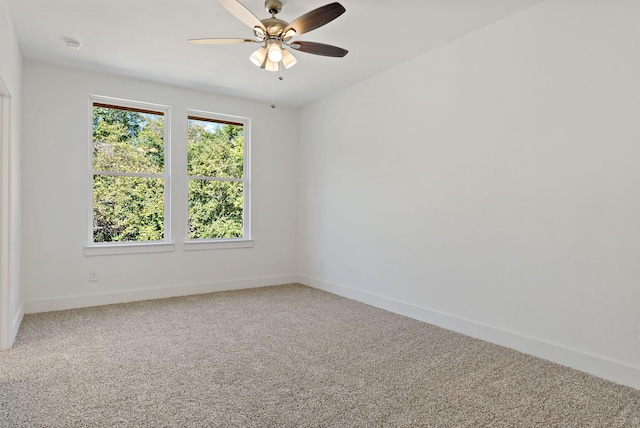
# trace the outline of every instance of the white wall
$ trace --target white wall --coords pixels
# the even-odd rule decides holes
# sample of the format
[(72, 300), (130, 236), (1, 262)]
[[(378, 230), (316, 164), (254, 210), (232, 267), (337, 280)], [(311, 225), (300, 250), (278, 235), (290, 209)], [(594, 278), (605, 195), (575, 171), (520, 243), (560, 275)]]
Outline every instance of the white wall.
[[(0, 321), (1, 337), (5, 332), (5, 323), (9, 324), (7, 337), (0, 344), (0, 348), (6, 348), (10, 347), (17, 333), (23, 314), (22, 310), (23, 304), (21, 290), (20, 267), (20, 222), (21, 218), (20, 187), (20, 140), (21, 81), (22, 65), (22, 58), (5, 0), (0, 0), (0, 94), (8, 97), (9, 125), (8, 162), (2, 162), (3, 168), (1, 172), (3, 178), (8, 178), (8, 183), (2, 192), (9, 195), (1, 195), (3, 204), (7, 201), (3, 198), (8, 198), (8, 207), (2, 207), (4, 215), (8, 214), (8, 231), (2, 230), (0, 238), (4, 243), (2, 247), (7, 249), (0, 256), (7, 264), (8, 272), (1, 272), (0, 288), (7, 287), (4, 291), (0, 289), (0, 312), (4, 312), (8, 306), (10, 312), (3, 318), (7, 321)], [(8, 299), (8, 305), (3, 302), (4, 298)], [(8, 171), (3, 170), (8, 164)]]
[[(297, 110), (283, 108), (272, 109), (266, 104), (220, 96), (141, 81), (92, 73), (26, 61), (24, 66), (23, 131), (23, 251), (25, 312), (30, 312), (140, 299), (291, 282), (296, 280), (296, 235), (297, 201)], [(172, 172), (176, 185), (172, 188), (173, 210), (172, 226), (176, 237), (176, 251), (168, 253), (98, 256), (85, 256), (83, 250), (88, 240), (89, 171), (88, 166), (89, 135), (88, 94), (122, 98), (171, 106), (172, 152)], [(186, 233), (186, 177), (180, 175), (186, 168), (186, 109), (194, 109), (247, 117), (252, 119), (252, 232), (255, 243), (254, 248), (204, 251), (184, 251), (180, 240)], [(97, 270), (99, 282), (89, 282), (89, 270)]]
[(300, 121), (300, 181), (299, 268), (302, 282), (496, 342), (640, 388), (640, 261), (640, 49), (640, 1), (550, 0), (302, 109)]

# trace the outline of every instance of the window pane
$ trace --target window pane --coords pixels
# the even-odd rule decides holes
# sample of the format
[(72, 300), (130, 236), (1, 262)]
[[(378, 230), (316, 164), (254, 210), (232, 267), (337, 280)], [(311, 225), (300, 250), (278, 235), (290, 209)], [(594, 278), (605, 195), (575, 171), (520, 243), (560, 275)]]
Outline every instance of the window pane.
[(95, 175), (93, 191), (93, 242), (155, 241), (164, 239), (164, 180), (160, 178), (126, 177), (116, 176)]
[(93, 171), (110, 171), (151, 173), (162, 174), (164, 169), (164, 115), (144, 113), (122, 109), (93, 106)]
[(190, 180), (189, 185), (189, 239), (214, 239), (243, 237), (243, 183), (207, 180)]
[(188, 176), (243, 178), (244, 139), (243, 126), (190, 119), (188, 123), (188, 163), (187, 172)]

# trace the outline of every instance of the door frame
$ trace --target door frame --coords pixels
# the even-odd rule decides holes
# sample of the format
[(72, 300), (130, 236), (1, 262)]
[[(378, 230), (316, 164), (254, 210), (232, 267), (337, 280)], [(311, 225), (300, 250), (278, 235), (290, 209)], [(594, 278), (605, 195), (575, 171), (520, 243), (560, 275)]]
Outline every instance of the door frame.
[(11, 285), (11, 257), (10, 252), (11, 248), (10, 241), (11, 235), (10, 230), (11, 194), (10, 129), (10, 94), (0, 75), (0, 350), (10, 348), (12, 344)]

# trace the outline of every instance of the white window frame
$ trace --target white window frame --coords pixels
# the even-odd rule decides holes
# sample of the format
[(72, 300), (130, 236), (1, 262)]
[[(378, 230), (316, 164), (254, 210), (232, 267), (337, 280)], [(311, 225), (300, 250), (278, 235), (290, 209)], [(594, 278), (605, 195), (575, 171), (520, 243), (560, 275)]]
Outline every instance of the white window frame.
[[(85, 255), (91, 256), (96, 255), (123, 254), (175, 251), (175, 247), (172, 242), (171, 223), (171, 148), (171, 110), (169, 106), (96, 95), (90, 95), (88, 107), (88, 165), (89, 171), (88, 189), (88, 243), (84, 251)], [(163, 178), (164, 184), (164, 240), (156, 241), (110, 242), (93, 242), (93, 195), (94, 175), (97, 173), (104, 175), (158, 178)], [(127, 173), (107, 171), (93, 171), (93, 108), (95, 103), (111, 105), (115, 107), (119, 107), (149, 111), (162, 112), (164, 117), (164, 174), (132, 173)]]
[[(236, 248), (246, 248), (255, 246), (252, 239), (251, 220), (251, 122), (250, 118), (190, 109), (187, 112), (187, 123), (190, 118), (196, 118), (209, 119), (213, 121), (238, 123), (243, 125), (243, 178), (202, 177), (186, 175), (186, 184), (185, 193), (187, 196), (185, 202), (185, 210), (186, 214), (185, 225), (185, 241), (184, 250), (188, 251), (193, 250), (225, 249)], [(193, 239), (188, 238), (189, 225), (188, 194), (189, 181), (193, 179), (240, 182), (243, 183), (243, 236), (239, 238)]]

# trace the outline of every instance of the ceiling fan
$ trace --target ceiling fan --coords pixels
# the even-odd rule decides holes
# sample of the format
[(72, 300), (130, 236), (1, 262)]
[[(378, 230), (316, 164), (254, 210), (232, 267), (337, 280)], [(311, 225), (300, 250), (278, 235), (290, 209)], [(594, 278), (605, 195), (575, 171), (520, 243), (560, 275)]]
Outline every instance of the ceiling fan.
[(191, 39), (187, 41), (194, 44), (226, 44), (259, 43), (263, 45), (251, 54), (250, 59), (256, 66), (269, 71), (278, 71), (280, 62), (287, 69), (296, 64), (297, 60), (285, 47), (302, 52), (329, 57), (344, 57), (349, 51), (338, 47), (321, 43), (300, 41), (292, 41), (293, 37), (312, 31), (334, 20), (347, 10), (338, 2), (331, 3), (313, 10), (299, 17), (290, 23), (275, 17), (282, 10), (282, 2), (278, 0), (265, 0), (265, 9), (271, 14), (270, 18), (260, 20), (250, 11), (237, 0), (218, 0), (220, 4), (238, 19), (253, 29), (254, 39), (234, 38), (211, 38)]

